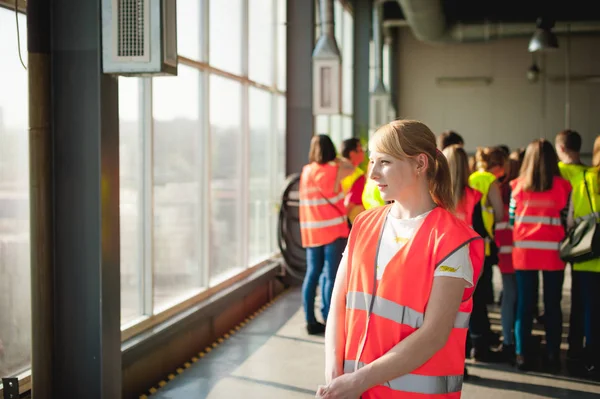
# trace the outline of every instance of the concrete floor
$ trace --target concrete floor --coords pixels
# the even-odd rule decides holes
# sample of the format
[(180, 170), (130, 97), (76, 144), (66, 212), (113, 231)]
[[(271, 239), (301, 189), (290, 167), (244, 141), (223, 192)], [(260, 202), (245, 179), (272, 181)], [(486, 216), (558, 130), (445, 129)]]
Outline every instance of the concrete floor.
[[(313, 398), (318, 385), (324, 383), (324, 346), (323, 337), (310, 336), (306, 333), (299, 288), (288, 291), (266, 309), (211, 351), (199, 359), (194, 358), (170, 381), (157, 390), (151, 398), (206, 398), (210, 399), (235, 398), (254, 399)], [(539, 373), (523, 373), (507, 365), (476, 364), (468, 360), (468, 367), (472, 377), (463, 387), (463, 398), (576, 398), (585, 399), (600, 398), (600, 383), (574, 379), (564, 375), (558, 376)], [(498, 313), (491, 312), (495, 329), (499, 328)]]

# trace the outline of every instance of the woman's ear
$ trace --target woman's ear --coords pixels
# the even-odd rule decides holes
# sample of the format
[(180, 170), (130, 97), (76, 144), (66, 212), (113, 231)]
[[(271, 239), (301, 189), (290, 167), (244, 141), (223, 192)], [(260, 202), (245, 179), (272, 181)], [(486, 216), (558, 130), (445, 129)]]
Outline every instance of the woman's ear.
[(421, 153), (416, 156), (416, 169), (418, 174), (425, 173), (427, 169), (428, 165), (428, 158), (426, 154), (422, 153)]

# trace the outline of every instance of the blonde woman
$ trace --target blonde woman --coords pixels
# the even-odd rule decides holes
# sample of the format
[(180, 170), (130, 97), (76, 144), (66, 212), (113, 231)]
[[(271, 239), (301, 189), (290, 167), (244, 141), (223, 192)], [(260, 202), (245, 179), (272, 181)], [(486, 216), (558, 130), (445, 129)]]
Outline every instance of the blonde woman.
[(483, 263), (483, 240), (466, 224), (453, 215), (454, 203), (446, 158), (436, 147), (435, 136), (427, 126), (417, 121), (399, 120), (380, 127), (369, 142), (371, 169), (368, 177), (376, 182), (383, 199), (394, 203), (364, 211), (356, 218), (337, 274), (326, 333), (326, 385), (318, 388), (317, 398), (405, 398), (418, 392), (422, 397), (459, 398), (461, 393), (468, 321), (472, 306), (471, 295)]

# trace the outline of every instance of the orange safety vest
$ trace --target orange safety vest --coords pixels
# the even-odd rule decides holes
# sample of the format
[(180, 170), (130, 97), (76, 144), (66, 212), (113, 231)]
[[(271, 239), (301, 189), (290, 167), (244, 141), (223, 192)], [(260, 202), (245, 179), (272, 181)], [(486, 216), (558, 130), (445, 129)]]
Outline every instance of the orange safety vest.
[[(348, 259), (349, 270), (346, 282), (346, 308), (344, 372), (352, 372), (376, 360), (422, 326), (434, 278), (435, 268), (454, 251), (467, 243), (474, 243), (469, 247), (475, 282), (478, 278), (484, 261), (484, 245), (480, 236), (449, 212), (438, 206), (425, 219), (413, 237), (394, 256), (387, 265), (381, 280), (376, 284), (376, 269), (374, 264), (386, 217), (392, 205), (388, 205), (362, 212), (356, 219), (349, 242)], [(473, 288), (466, 289), (456, 318), (454, 327), (444, 347), (425, 363), (410, 373), (368, 390), (362, 394), (362, 399), (391, 398), (415, 399), (434, 398), (460, 399), (465, 361), (466, 337), (471, 310)]]
[(553, 180), (553, 184), (551, 189), (543, 192), (523, 191), (522, 179), (518, 178), (510, 182), (512, 190), (512, 197), (516, 201), (515, 217), (513, 229), (513, 248), (512, 253), (513, 265), (516, 270), (540, 270), (553, 271), (564, 270), (566, 264), (560, 259), (558, 250), (560, 241), (565, 237), (565, 232), (560, 219), (560, 212), (566, 207), (571, 190), (569, 181), (557, 176)]
[(455, 216), (459, 219), (466, 223), (473, 229), (473, 219), (474, 209), (482, 197), (482, 193), (472, 188), (467, 186), (466, 191), (464, 195), (459, 204), (457, 204), (455, 211)]
[(314, 162), (303, 167), (300, 179), (299, 192), (300, 199), (299, 204), (299, 213), (302, 244), (304, 248), (321, 246), (331, 243), (337, 239), (348, 237), (349, 231), (344, 203), (345, 193), (341, 190), (338, 178), (339, 166), (333, 162), (322, 165)]
[(504, 215), (502, 221), (496, 224), (495, 229), (495, 239), (498, 250), (498, 266), (502, 274), (513, 274), (514, 270), (512, 257), (513, 243), (513, 233), (512, 229), (509, 225), (509, 207), (506, 203), (504, 206)]

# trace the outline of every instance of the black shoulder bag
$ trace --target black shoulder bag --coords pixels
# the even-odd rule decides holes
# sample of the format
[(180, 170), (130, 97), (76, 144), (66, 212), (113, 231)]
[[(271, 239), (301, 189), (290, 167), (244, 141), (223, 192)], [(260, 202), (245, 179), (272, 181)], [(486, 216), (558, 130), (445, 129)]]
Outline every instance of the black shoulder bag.
[(559, 249), (559, 254), (561, 259), (566, 262), (573, 263), (579, 263), (600, 257), (600, 229), (597, 214), (594, 209), (590, 194), (585, 177), (585, 170), (584, 172), (584, 184), (592, 213), (582, 217), (579, 220), (571, 230), (569, 230), (565, 238), (560, 242)]

